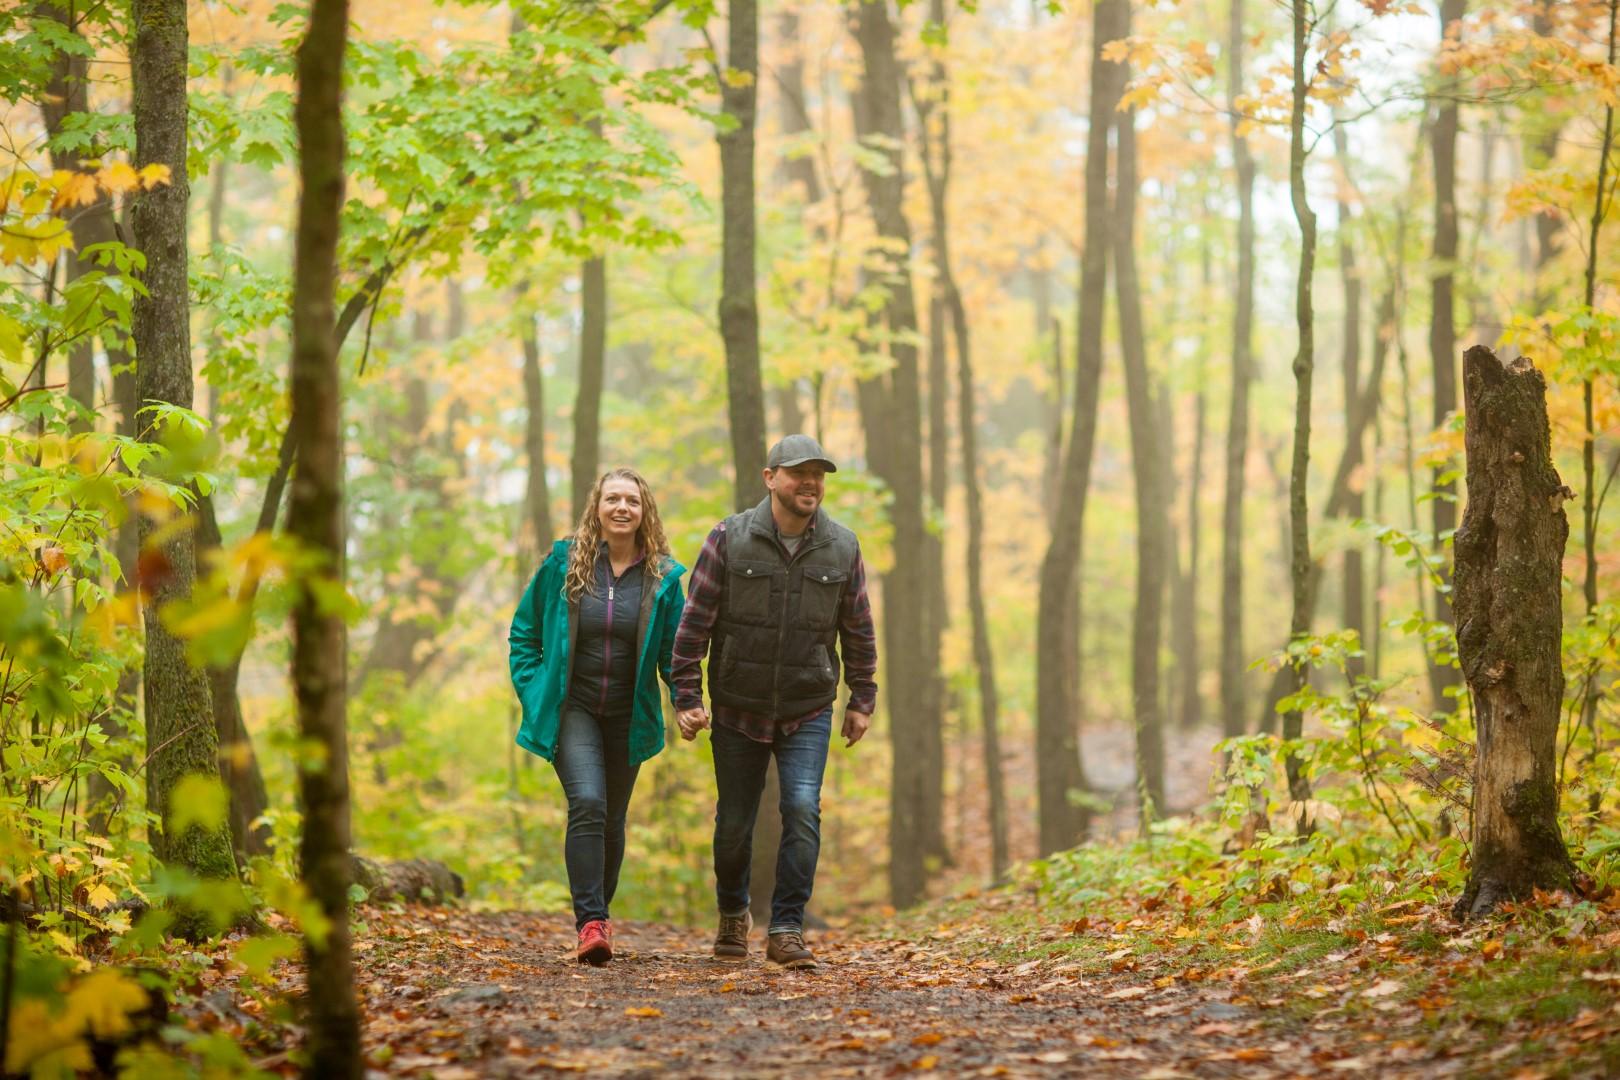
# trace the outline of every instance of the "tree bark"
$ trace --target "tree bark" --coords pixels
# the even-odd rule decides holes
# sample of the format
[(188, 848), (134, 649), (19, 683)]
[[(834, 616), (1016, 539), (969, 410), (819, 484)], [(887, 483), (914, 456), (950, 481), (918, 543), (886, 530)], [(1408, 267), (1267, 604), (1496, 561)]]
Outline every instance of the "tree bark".
[(525, 494), (526, 522), (538, 561), (548, 550), (553, 538), (549, 487), (545, 465), (546, 413), (544, 375), (540, 345), (534, 312), (525, 312), (520, 338), (523, 357), (523, 380), (526, 408), (525, 447), (528, 465)]
[(586, 502), (599, 473), (600, 415), (605, 375), (605, 349), (608, 300), (605, 269), (605, 256), (599, 255), (584, 261), (581, 273), (581, 325), (578, 378), (573, 420), (573, 450), (571, 464), (571, 524), (580, 521), (586, 509)]
[[(1460, 124), (1459, 87), (1455, 76), (1442, 77), (1438, 86), (1436, 120), (1431, 132), (1435, 191), (1435, 223), (1432, 252), (1434, 268), (1429, 339), (1433, 371), (1433, 425), (1436, 430), (1444, 426), (1457, 407), (1454, 287), (1459, 234), (1456, 205), (1456, 144)], [(1434, 470), (1433, 518), (1436, 556), (1444, 581), (1450, 582), (1449, 560), (1444, 553), (1447, 536), (1456, 526), (1456, 484), (1444, 477), (1448, 467), (1442, 464)], [(1449, 664), (1430, 664), (1431, 683), (1440, 707), (1446, 708), (1445, 691), (1459, 683), (1459, 672)], [(1460, 33), (1460, 23), (1466, 11), (1466, 0), (1440, 0), (1440, 18), (1443, 37)], [(1436, 597), (1437, 618), (1455, 626), (1448, 594), (1441, 590)]]
[(891, 900), (899, 908), (923, 899), (928, 873), (926, 855), (930, 824), (943, 818), (927, 801), (938, 787), (930, 782), (929, 727), (940, 720), (927, 712), (928, 627), (921, 595), (927, 581), (920, 555), (926, 541), (923, 495), (921, 390), (915, 342), (918, 324), (909, 259), (911, 236), (903, 205), (904, 172), (899, 68), (887, 0), (857, 0), (856, 35), (864, 63), (855, 114), (857, 137), (888, 161), (885, 171), (861, 170), (874, 223), (885, 246), (870, 253), (871, 261), (882, 261), (887, 293), (884, 313), (894, 367), (887, 375), (863, 381), (858, 389), (871, 464), (892, 491), (891, 515), (894, 547), (899, 556), (883, 578), (884, 630), (893, 750), (889, 837)]
[(755, 132), (759, 37), (757, 0), (730, 0), (728, 11), (728, 59), (719, 87), (724, 114), (734, 121), (732, 128), (717, 135), (721, 167), (722, 217), (722, 289), (717, 312), (725, 349), (729, 416), (734, 470), (734, 505), (739, 511), (757, 503), (766, 446), (764, 398), (762, 384), (756, 278)]
[(1132, 696), (1140, 818), (1143, 831), (1165, 808), (1165, 758), (1160, 676), (1160, 652), (1164, 587), (1169, 548), (1160, 433), (1156, 431), (1154, 394), (1147, 356), (1134, 244), (1137, 189), (1137, 158), (1134, 108), (1117, 113), (1117, 166), (1114, 251), (1117, 301), (1124, 366), (1137, 511), (1137, 577), (1132, 637)]
[(1248, 449), (1249, 396), (1253, 373), (1252, 351), (1255, 261), (1255, 228), (1253, 200), (1256, 164), (1241, 129), (1236, 102), (1243, 93), (1243, 60), (1246, 41), (1244, 26), (1244, 0), (1231, 0), (1228, 30), (1229, 65), (1227, 98), (1239, 205), (1237, 237), (1237, 275), (1233, 321), (1232, 380), (1227, 423), (1222, 528), (1220, 642), (1219, 666), (1222, 731), (1226, 738), (1244, 734), (1246, 658), (1243, 645), (1243, 558), (1244, 550), (1243, 509)]
[[(1005, 788), (999, 730), (999, 699), (983, 584), (984, 520), (978, 462), (975, 397), (970, 330), (965, 304), (955, 279), (949, 245), (949, 190), (952, 162), (950, 78), (946, 64), (936, 53), (930, 69), (931, 92), (918, 102), (921, 155), (930, 201), (938, 303), (942, 315), (948, 313), (957, 356), (957, 414), (968, 528), (966, 574), (982, 737), (981, 746), (986, 779), (991, 840), (991, 881), (999, 884), (1004, 879), (1010, 862)], [(943, 0), (930, 0), (929, 19), (945, 27), (947, 16)], [(941, 413), (944, 406), (944, 377), (934, 383), (931, 358), (931, 394), (937, 395)], [(939, 352), (944, 353), (946, 329), (943, 316), (937, 327)], [(944, 432), (944, 418), (936, 413), (930, 429)], [(935, 475), (943, 475), (944, 463), (935, 459)]]
[(341, 390), (335, 332), (336, 255), (344, 190), (344, 139), (341, 110), (342, 73), (348, 28), (348, 0), (312, 0), (308, 33), (297, 54), (297, 99), (295, 108), (302, 186), (295, 240), (290, 422), (299, 468), (292, 485), (288, 525), (290, 535), (319, 562), (301, 587), (292, 618), (292, 672), (301, 737), (321, 750), (320, 765), (298, 770), (304, 817), (301, 851), (301, 876), (330, 924), (323, 935), (304, 934), (309, 1003), (306, 1077), (361, 1077), (364, 1073), (351, 958), (348, 891), (352, 880), (346, 717), (346, 626), (330, 595), (344, 588)]
[(1459, 654), (1473, 704), (1477, 735), (1473, 798), (1472, 863), (1467, 889), (1454, 908), (1458, 917), (1485, 915), (1503, 900), (1528, 898), (1534, 890), (1568, 887), (1575, 871), (1559, 832), (1556, 750), (1563, 695), (1561, 564), (1569, 529), (1562, 502), (1573, 497), (1552, 464), (1545, 381), (1527, 358), (1504, 365), (1489, 349), (1477, 345), (1465, 355), (1467, 505), (1455, 546)]
[[(53, 59), (50, 78), (40, 106), (51, 143), (50, 152), (52, 169), (76, 172), (83, 168), (80, 152), (54, 145), (69, 115), (88, 113), (88, 58), (63, 49)], [(94, 336), (84, 333), (68, 349), (67, 395), (82, 411), (70, 424), (75, 434), (92, 430), (95, 409)], [(101, 194), (94, 203), (75, 212), (71, 226), (77, 252), (89, 246), (116, 240), (112, 201)], [(78, 0), (68, 0), (62, 7), (52, 3), (39, 3), (35, 9), (40, 16), (59, 22), (68, 33), (79, 36)], [(65, 287), (69, 287), (94, 266), (75, 255), (65, 257)]]
[(1128, 8), (1124, 0), (1098, 0), (1092, 27), (1089, 121), (1084, 199), (1085, 239), (1081, 268), (1073, 415), (1062, 469), (1051, 538), (1041, 565), (1037, 617), (1037, 709), (1036, 726), (1038, 845), (1042, 855), (1074, 846), (1084, 837), (1091, 813), (1070, 798), (1088, 789), (1078, 740), (1080, 587), (1082, 536), (1096, 432), (1111, 229), (1108, 184), (1109, 132), (1124, 83), (1123, 66), (1101, 58), (1104, 45), (1123, 36)]
[[(1343, 336), (1341, 347), (1341, 365), (1347, 428), (1346, 454), (1352, 471), (1359, 469), (1363, 460), (1364, 439), (1359, 435), (1353, 439), (1348, 430), (1351, 411), (1360, 388), (1362, 317), (1362, 279), (1349, 233), (1352, 214), (1347, 195), (1348, 183), (1340, 184), (1337, 204), (1338, 248), (1344, 309)], [(1353, 543), (1344, 552), (1342, 594), (1344, 626), (1356, 632), (1358, 640), (1365, 645), (1367, 633), (1365, 570), (1362, 549)], [(1335, 154), (1341, 168), (1348, 173), (1351, 165), (1345, 122), (1336, 117), (1333, 131)], [(1365, 499), (1359, 487), (1352, 487), (1349, 497), (1348, 514), (1357, 520), (1365, 514)], [(1366, 671), (1362, 657), (1351, 657), (1346, 669), (1352, 680)]]
[[(1293, 365), (1296, 387), (1293, 446), (1290, 475), (1290, 561), (1292, 596), (1291, 641), (1310, 633), (1313, 599), (1307, 496), (1314, 359), (1314, 315), (1312, 293), (1316, 239), (1316, 217), (1308, 202), (1305, 175), (1304, 125), (1308, 86), (1305, 62), (1311, 25), (1307, 15), (1307, 0), (1292, 0), (1293, 56), (1293, 80), (1290, 125), (1290, 185), (1292, 205), (1301, 240), (1296, 289), (1297, 350)], [(1310, 797), (1310, 786), (1296, 754), (1285, 754), (1285, 767), (1291, 799), (1302, 804)], [(1297, 707), (1283, 715), (1282, 735), (1285, 742), (1300, 739), (1304, 715)], [(1295, 692), (1305, 689), (1309, 668), (1301, 664), (1293, 667)], [(1307, 815), (1301, 810), (1299, 822), (1302, 830), (1308, 827)]]
[[(137, 397), (143, 403), (165, 403), (192, 408), (193, 386), (190, 356), (186, 226), (189, 191), (186, 168), (187, 67), (188, 27), (185, 0), (137, 0), (132, 11), (134, 38), (131, 56), (137, 169), (161, 163), (170, 169), (170, 182), (145, 192), (134, 201), (132, 217), (135, 246), (146, 256), (145, 294), (135, 297), (132, 330), (137, 352)], [(192, 773), (219, 778), (218, 743), (205, 673), (188, 663), (183, 643), (164, 626), (159, 614), (164, 605), (189, 598), (195, 578), (194, 540), (188, 529), (164, 536), (151, 519), (143, 517), (140, 526), (143, 551), (146, 635), (147, 809), (162, 823), (168, 823), (171, 793), (181, 780)], [(236, 864), (225, 822), (213, 827), (193, 826), (177, 836), (164, 827), (151, 837), (155, 857), (204, 878), (234, 878)], [(184, 934), (199, 932), (202, 926), (186, 916), (179, 927)], [(164, 433), (151, 424), (145, 438), (159, 442)]]

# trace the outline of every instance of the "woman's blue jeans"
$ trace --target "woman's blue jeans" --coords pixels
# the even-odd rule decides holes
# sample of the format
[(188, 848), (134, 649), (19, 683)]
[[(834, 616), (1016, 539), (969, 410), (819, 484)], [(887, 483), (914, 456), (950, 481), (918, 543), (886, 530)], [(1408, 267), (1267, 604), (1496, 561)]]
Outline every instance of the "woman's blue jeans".
[(714, 848), (718, 907), (722, 913), (733, 914), (750, 907), (749, 882), (753, 830), (771, 756), (776, 755), (781, 791), (782, 837), (778, 855), (769, 931), (802, 930), (805, 908), (811, 896), (819, 852), (820, 830), (820, 793), (830, 745), (832, 705), (788, 735), (766, 744), (718, 725), (712, 730), (711, 741), (718, 791)]
[(608, 918), (624, 855), (627, 808), (640, 767), (629, 764), (629, 716), (600, 718), (572, 703), (564, 705), (554, 766), (566, 794), (568, 806), (565, 857), (577, 929), (589, 921)]

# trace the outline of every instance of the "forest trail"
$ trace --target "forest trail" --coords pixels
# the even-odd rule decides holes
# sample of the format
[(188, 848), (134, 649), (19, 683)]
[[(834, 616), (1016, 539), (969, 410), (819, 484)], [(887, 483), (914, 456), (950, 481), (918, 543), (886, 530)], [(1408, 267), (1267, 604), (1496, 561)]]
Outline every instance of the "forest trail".
[(603, 1076), (886, 1076), (923, 1070), (949, 1075), (1013, 1076), (1277, 1075), (1270, 1059), (1297, 1053), (1297, 1043), (1245, 1041), (1262, 1023), (1258, 1009), (1231, 1004), (1229, 988), (1206, 985), (1166, 995), (1135, 975), (1083, 980), (1059, 965), (963, 963), (936, 942), (870, 940), (827, 931), (809, 937), (822, 965), (816, 972), (788, 972), (763, 961), (763, 933), (751, 936), (754, 954), (745, 965), (714, 960), (704, 931), (642, 923), (616, 924), (617, 959), (599, 970), (574, 963), (569, 919), (558, 915), (419, 913), (375, 923), (357, 958), (367, 1008), (366, 1047), (388, 1073), (450, 1080), (580, 1071)]
[[(1282, 995), (1311, 986), (1161, 973), (1154, 961), (1101, 975), (1061, 956), (1021, 963), (991, 959), (957, 939), (974, 928), (918, 933), (914, 941), (827, 930), (809, 938), (823, 964), (816, 972), (787, 972), (765, 963), (757, 929), (755, 955), (742, 966), (712, 960), (705, 930), (626, 922), (616, 927), (618, 958), (602, 969), (582, 967), (572, 960), (573, 937), (566, 916), (418, 909), (364, 912), (365, 931), (357, 936), (357, 973), (366, 1015), (364, 1039), (372, 1074), (459, 1080), (582, 1072), (593, 1076), (764, 1077), (880, 1077), (927, 1071), (943, 1076), (1270, 1077), (1359, 1073), (1432, 1076), (1479, 1069), (1490, 1061), (1490, 1040), (1423, 1028), (1424, 1013), (1408, 1006), (1349, 1010), (1314, 1001), (1315, 1016), (1290, 1011)], [(261, 1068), (291, 1068), (282, 1046), (265, 1045)], [(289, 964), (280, 991), (297, 993), (302, 976)]]

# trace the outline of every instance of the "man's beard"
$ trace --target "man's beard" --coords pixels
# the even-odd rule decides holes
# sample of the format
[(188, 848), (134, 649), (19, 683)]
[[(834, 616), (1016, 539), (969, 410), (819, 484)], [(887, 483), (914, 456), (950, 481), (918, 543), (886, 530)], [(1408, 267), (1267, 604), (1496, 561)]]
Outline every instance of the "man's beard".
[(807, 519), (813, 516), (819, 504), (819, 499), (816, 506), (807, 511), (800, 508), (796, 503), (797, 495), (787, 496), (773, 492), (773, 497), (778, 505), (782, 507), (785, 511), (799, 518)]

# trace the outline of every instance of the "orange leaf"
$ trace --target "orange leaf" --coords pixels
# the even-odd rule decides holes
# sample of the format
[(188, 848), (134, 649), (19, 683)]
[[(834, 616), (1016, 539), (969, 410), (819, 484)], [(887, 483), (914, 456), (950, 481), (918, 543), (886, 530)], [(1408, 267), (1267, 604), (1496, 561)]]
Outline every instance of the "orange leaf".
[(658, 1007), (628, 1007), (624, 1010), (625, 1016), (644, 1018), (655, 1018), (664, 1016), (662, 1012)]

